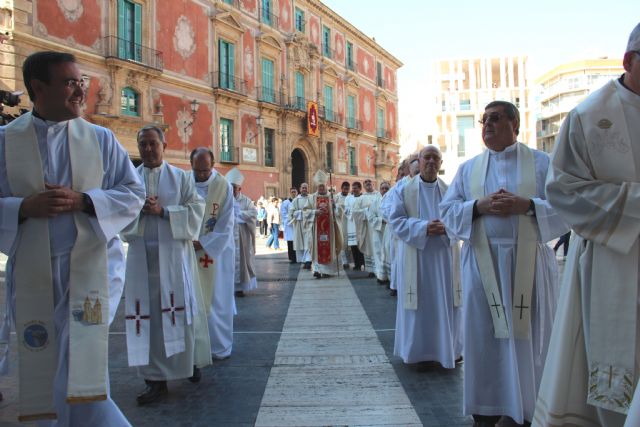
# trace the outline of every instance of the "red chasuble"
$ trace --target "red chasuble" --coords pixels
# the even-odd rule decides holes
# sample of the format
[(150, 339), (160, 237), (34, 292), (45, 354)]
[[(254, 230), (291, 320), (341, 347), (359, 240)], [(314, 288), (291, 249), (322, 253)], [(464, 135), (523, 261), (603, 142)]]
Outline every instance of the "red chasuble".
[(316, 231), (315, 235), (317, 248), (318, 264), (330, 264), (332, 261), (331, 252), (332, 248), (331, 223), (331, 212), (330, 195), (317, 195), (316, 200), (316, 209), (325, 209), (326, 213), (323, 214), (319, 213), (316, 216)]

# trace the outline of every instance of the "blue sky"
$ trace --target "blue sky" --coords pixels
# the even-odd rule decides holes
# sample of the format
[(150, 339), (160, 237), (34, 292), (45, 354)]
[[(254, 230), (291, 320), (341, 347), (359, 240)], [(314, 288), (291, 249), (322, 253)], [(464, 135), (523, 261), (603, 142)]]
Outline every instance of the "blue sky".
[(392, 1), (372, 0), (321, 0), (329, 7), (367, 35), (375, 38), (377, 43), (403, 62), (403, 67), (398, 71), (400, 128), (405, 136), (410, 135), (424, 139), (427, 131), (425, 119), (414, 113), (426, 102), (431, 103), (427, 88), (433, 62), (439, 59), (488, 56), (527, 55), (530, 59), (531, 77), (535, 78), (556, 65), (573, 60), (603, 56), (622, 57), (629, 33), (640, 20), (640, 2), (636, 0), (593, 1), (589, 0), (548, 0), (526, 1), (510, 0), (396, 0)]

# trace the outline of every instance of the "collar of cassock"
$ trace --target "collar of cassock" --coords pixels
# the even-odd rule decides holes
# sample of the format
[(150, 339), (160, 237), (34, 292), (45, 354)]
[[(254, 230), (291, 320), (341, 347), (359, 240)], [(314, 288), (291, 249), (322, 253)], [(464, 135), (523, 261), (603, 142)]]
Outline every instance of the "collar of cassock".
[(504, 149), (505, 150), (500, 151), (496, 151), (489, 148), (487, 148), (491, 155), (499, 155), (509, 153), (516, 150), (517, 148), (517, 140), (516, 142), (509, 146)]

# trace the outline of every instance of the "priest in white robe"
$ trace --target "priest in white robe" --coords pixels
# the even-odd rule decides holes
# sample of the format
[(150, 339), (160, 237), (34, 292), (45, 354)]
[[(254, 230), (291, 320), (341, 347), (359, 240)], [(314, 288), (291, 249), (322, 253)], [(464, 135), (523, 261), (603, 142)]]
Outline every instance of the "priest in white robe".
[(546, 189), (549, 201), (574, 232), (563, 277), (560, 299), (534, 418), (535, 426), (554, 426), (577, 425), (585, 427), (640, 427), (640, 393), (638, 389), (640, 370), (640, 330), (638, 302), (640, 249), (640, 23), (631, 33), (623, 60), (625, 73), (593, 93), (569, 113), (560, 130), (551, 162)]
[(229, 261), (235, 257), (235, 248), (234, 227), (235, 223), (233, 189), (224, 177), (213, 168), (214, 160), (213, 153), (208, 148), (201, 147), (194, 150), (190, 157), (193, 176), (197, 192), (205, 201), (205, 209), (199, 239), (193, 243), (198, 263), (198, 269), (207, 315), (211, 354), (213, 358), (222, 359), (231, 356), (233, 341), (233, 318), (235, 313), (234, 282), (234, 263)]
[[(18, 347), (20, 392), (19, 415), (22, 421), (39, 421), (40, 425), (130, 426), (109, 395), (108, 376), (108, 328), (121, 297), (121, 282), (117, 280), (123, 259), (118, 233), (135, 218), (144, 201), (144, 187), (128, 156), (111, 131), (84, 121), (80, 116), (85, 94), (84, 81), (72, 55), (58, 52), (39, 52), (28, 56), (23, 65), (23, 79), (35, 108), (0, 130), (0, 251), (8, 255), (6, 270), (7, 303), (7, 321), (0, 332), (0, 341), (7, 342), (12, 324), (20, 336), (31, 337)], [(89, 296), (91, 308), (85, 315), (84, 304)], [(7, 367), (7, 359), (0, 361), (0, 367)], [(74, 340), (75, 346), (69, 346), (70, 338)]]
[[(388, 260), (389, 254), (388, 246), (390, 243), (390, 237), (386, 230), (387, 226), (387, 221), (383, 216), (380, 208), (382, 201), (390, 187), (389, 183), (385, 181), (380, 184), (380, 197), (376, 197), (367, 210), (367, 217), (368, 225), (372, 242), (373, 262), (373, 271), (379, 284), (384, 285), (389, 283), (389, 264)], [(387, 237), (385, 241), (385, 233)]]
[(255, 266), (255, 231), (257, 223), (257, 209), (251, 200), (241, 192), (244, 177), (238, 169), (234, 167), (226, 175), (227, 180), (232, 185), (234, 198), (235, 228), (234, 227), (235, 243), (235, 271), (234, 275), (235, 291), (235, 297), (244, 297), (246, 292), (257, 288), (257, 282)]
[(366, 217), (366, 213), (373, 197), (364, 197), (362, 193), (362, 184), (358, 181), (352, 183), (352, 194), (345, 199), (345, 214), (347, 218), (347, 243), (351, 250), (354, 261), (354, 270), (361, 271), (365, 266), (365, 252), (370, 252), (371, 244)]
[(544, 243), (565, 233), (568, 228), (545, 199), (544, 184), (550, 159), (546, 153), (531, 149), (516, 140), (519, 130), (519, 112), (513, 104), (503, 101), (494, 101), (486, 106), (482, 121), (482, 135), (487, 151), (462, 164), (455, 178), (440, 204), (442, 219), (450, 235), (464, 242), (461, 258), (463, 287), (464, 373), (463, 409), (465, 414), (472, 414), (478, 426), (493, 426), (501, 416), (508, 416), (520, 424), (531, 421), (545, 358), (557, 300), (557, 266), (553, 250)]
[(307, 208), (308, 200), (308, 184), (303, 182), (300, 186), (300, 193), (292, 202), (289, 209), (288, 219), (289, 223), (294, 228), (294, 248), (296, 252), (298, 263), (304, 263), (303, 269), (311, 270), (311, 265), (310, 236), (311, 222), (304, 218), (303, 210)]
[(350, 256), (349, 247), (347, 244), (348, 239), (347, 237), (348, 231), (347, 218), (344, 214), (345, 210), (345, 205), (346, 199), (349, 195), (351, 185), (348, 181), (344, 181), (341, 185), (341, 191), (334, 195), (334, 201), (337, 207), (340, 208), (343, 213), (340, 222), (340, 227), (342, 231), (342, 238), (343, 246), (340, 252), (340, 260), (344, 269), (348, 269), (350, 265), (349, 256)]
[(298, 193), (297, 189), (294, 187), (290, 187), (290, 197), (283, 200), (280, 207), (281, 223), (284, 228), (283, 231), (283, 235), (284, 239), (287, 243), (288, 258), (290, 263), (294, 264), (297, 263), (297, 257), (294, 248), (294, 243), (295, 235), (293, 226), (290, 224), (288, 216), (290, 207), (293, 200), (297, 197)]
[[(154, 125), (142, 127), (137, 136), (138, 147), (143, 164), (138, 167), (138, 172), (145, 182), (146, 200), (140, 214), (121, 234), (129, 244), (125, 286), (125, 310), (129, 366), (136, 366), (140, 377), (144, 378), (147, 388), (136, 397), (139, 406), (159, 401), (168, 393), (167, 381), (188, 378), (194, 383), (200, 380), (199, 367), (212, 363), (209, 355), (196, 350), (210, 347), (206, 316), (208, 311), (205, 307), (199, 282), (196, 259), (192, 241), (198, 240), (204, 209), (204, 201), (197, 193), (194, 180), (182, 170), (170, 165), (162, 159), (167, 144), (162, 130)], [(195, 345), (204, 341), (204, 347)]]
[(369, 272), (369, 277), (375, 277), (376, 264), (377, 260), (376, 258), (375, 235), (374, 225), (369, 221), (370, 207), (372, 204), (378, 206), (381, 198), (381, 194), (375, 190), (373, 182), (370, 178), (363, 181), (364, 191), (362, 194), (363, 199), (366, 203), (367, 207), (363, 213), (366, 224), (367, 236), (365, 240), (366, 244), (359, 247), (364, 256), (365, 264), (365, 271)]
[(313, 274), (316, 279), (326, 278), (332, 276), (337, 275), (341, 267), (338, 257), (342, 246), (342, 235), (339, 224), (343, 212), (333, 203), (333, 197), (328, 193), (327, 188), (328, 175), (320, 169), (314, 176), (314, 183), (317, 187), (317, 191), (309, 196), (307, 206), (304, 211), (305, 220), (311, 224), (310, 236)]
[(429, 145), (420, 152), (420, 174), (411, 179), (401, 181), (393, 193), (388, 193), (392, 198), (389, 202), (389, 225), (399, 238), (397, 257), (399, 261), (398, 282), (399, 295), (397, 305), (394, 354), (402, 358), (405, 363), (437, 362), (445, 368), (452, 369), (462, 353), (460, 285), (456, 271), (460, 266), (454, 264), (454, 252), (457, 248), (456, 242), (450, 239), (440, 218), (439, 204), (447, 189), (446, 184), (437, 177), (443, 160), (438, 147)]

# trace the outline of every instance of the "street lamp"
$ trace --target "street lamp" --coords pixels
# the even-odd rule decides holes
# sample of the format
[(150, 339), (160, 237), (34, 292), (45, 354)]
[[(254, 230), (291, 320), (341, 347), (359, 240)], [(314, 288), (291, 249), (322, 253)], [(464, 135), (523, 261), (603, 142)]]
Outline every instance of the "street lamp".
[(185, 158), (187, 158), (188, 144), (189, 139), (192, 133), (192, 126), (195, 121), (196, 115), (199, 108), (199, 104), (197, 100), (193, 99), (190, 103), (190, 117), (185, 117), (187, 113), (186, 109), (183, 109), (182, 117), (181, 121), (179, 112), (179, 119), (183, 125), (180, 136), (184, 143), (184, 150)]

